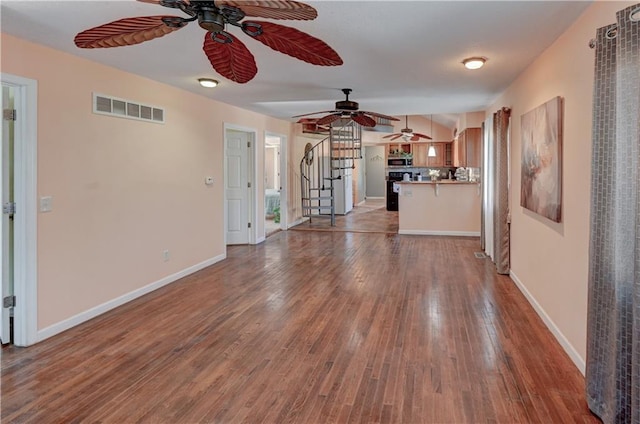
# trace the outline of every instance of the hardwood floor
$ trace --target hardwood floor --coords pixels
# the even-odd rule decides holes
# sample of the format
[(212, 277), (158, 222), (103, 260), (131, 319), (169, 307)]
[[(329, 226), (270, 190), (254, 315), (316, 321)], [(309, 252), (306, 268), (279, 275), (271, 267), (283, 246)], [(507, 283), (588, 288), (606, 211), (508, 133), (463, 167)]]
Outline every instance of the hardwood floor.
[(599, 423), (588, 411), (584, 398), (584, 379), (509, 278), (495, 274), (491, 261), (474, 257), (480, 242), (475, 238), (404, 236), (382, 233), (303, 231), (277, 232), (259, 246), (230, 246), (226, 260), (30, 348), (2, 348), (2, 423), (62, 423), (79, 422), (128, 423), (327, 423), (331, 422), (460, 423)]
[(314, 217), (310, 220), (300, 224), (291, 229), (296, 230), (329, 231), (368, 232), (378, 232), (396, 234), (399, 228), (398, 221), (398, 211), (386, 211), (386, 204), (384, 199), (365, 200), (364, 204), (355, 207), (351, 212), (346, 215), (336, 215), (336, 226), (332, 227), (328, 216), (322, 217)]

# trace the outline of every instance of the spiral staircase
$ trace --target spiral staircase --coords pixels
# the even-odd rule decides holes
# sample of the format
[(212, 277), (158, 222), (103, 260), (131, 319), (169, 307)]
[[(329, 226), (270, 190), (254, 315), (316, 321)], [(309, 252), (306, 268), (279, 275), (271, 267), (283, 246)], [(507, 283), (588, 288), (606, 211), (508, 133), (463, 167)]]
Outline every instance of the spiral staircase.
[(355, 167), (355, 160), (362, 158), (361, 126), (350, 120), (338, 120), (329, 128), (328, 136), (314, 145), (308, 143), (305, 149), (305, 154), (300, 163), (300, 172), (302, 196), (302, 216), (307, 217), (311, 220), (317, 218), (330, 218), (331, 226), (335, 226), (336, 204), (336, 184), (343, 184), (345, 178)]

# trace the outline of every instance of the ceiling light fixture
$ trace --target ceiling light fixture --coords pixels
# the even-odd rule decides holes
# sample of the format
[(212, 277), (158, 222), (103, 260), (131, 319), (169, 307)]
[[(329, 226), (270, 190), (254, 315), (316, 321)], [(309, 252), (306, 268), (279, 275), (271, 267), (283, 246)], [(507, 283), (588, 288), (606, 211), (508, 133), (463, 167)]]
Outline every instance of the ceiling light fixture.
[(218, 81), (210, 78), (199, 78), (198, 80), (199, 84), (203, 87), (209, 88), (213, 88), (217, 86), (219, 83)]
[(487, 58), (483, 57), (469, 57), (471, 58), (464, 59), (462, 62), (465, 67), (465, 68), (473, 70), (481, 68), (487, 60)]

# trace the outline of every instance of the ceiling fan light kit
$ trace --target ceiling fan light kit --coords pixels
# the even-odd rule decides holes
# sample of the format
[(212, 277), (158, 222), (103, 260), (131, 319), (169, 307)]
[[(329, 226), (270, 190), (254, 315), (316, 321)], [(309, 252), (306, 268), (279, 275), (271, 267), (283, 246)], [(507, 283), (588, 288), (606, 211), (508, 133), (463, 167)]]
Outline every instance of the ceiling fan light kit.
[(311, 64), (321, 66), (340, 66), (343, 62), (338, 53), (323, 41), (294, 28), (265, 21), (242, 21), (247, 16), (284, 20), (314, 20), (317, 16), (317, 10), (304, 3), (291, 0), (251, 1), (210, 0), (137, 0), (143, 2), (181, 10), (187, 17), (165, 15), (125, 18), (82, 31), (75, 36), (74, 42), (78, 48), (104, 48), (130, 46), (161, 37), (182, 28), (191, 22), (197, 21), (200, 27), (206, 31), (203, 50), (215, 71), (224, 77), (238, 83), (246, 83), (255, 77), (258, 71), (254, 56), (242, 42), (226, 29), (236, 26), (245, 34), (274, 50)]
[(212, 88), (216, 87), (219, 83), (217, 80), (209, 78), (199, 78), (198, 81), (201, 86), (207, 88)]
[(484, 65), (487, 60), (487, 58), (483, 57), (471, 57), (463, 60), (462, 62), (465, 67), (466, 68), (472, 70), (479, 69)]

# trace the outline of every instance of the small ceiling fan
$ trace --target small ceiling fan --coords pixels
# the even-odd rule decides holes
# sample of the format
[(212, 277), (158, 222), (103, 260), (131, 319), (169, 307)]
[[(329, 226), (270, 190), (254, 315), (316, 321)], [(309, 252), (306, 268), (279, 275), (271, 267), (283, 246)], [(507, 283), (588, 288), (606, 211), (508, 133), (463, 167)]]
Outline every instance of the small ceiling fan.
[(396, 133), (385, 136), (382, 138), (390, 138), (390, 140), (394, 140), (398, 138), (402, 137), (406, 140), (415, 141), (419, 141), (420, 138), (431, 140), (432, 137), (420, 133), (416, 133), (410, 128), (408, 128), (408, 117), (409, 116), (405, 115), (405, 128), (401, 129), (401, 133)]
[(227, 31), (227, 27), (238, 27), (247, 35), (275, 50), (311, 64), (323, 66), (337, 66), (343, 63), (338, 53), (323, 41), (294, 28), (265, 21), (242, 20), (247, 16), (275, 19), (302, 20), (314, 20), (317, 16), (317, 10), (307, 4), (290, 0), (250, 1), (208, 0), (137, 0), (142, 2), (155, 4), (169, 8), (178, 9), (188, 15), (187, 17), (161, 15), (127, 18), (118, 20), (83, 31), (77, 34), (73, 40), (78, 48), (107, 48), (134, 45), (160, 37), (182, 28), (194, 20), (206, 31), (203, 49), (213, 68), (222, 76), (238, 83), (246, 83), (257, 75), (257, 66), (253, 55), (239, 39)]
[[(373, 112), (359, 110), (359, 105), (357, 102), (349, 100), (349, 95), (353, 90), (348, 88), (343, 88), (341, 91), (345, 94), (346, 99), (335, 103), (335, 110), (315, 112), (306, 114), (293, 116), (293, 118), (296, 118), (320, 114), (329, 114), (316, 120), (316, 124), (321, 126), (328, 125), (339, 119), (350, 119), (362, 126), (369, 127), (374, 127), (376, 123), (375, 117), (389, 120), (398, 121), (397, 118)], [(297, 122), (300, 123), (304, 123), (302, 119)]]

